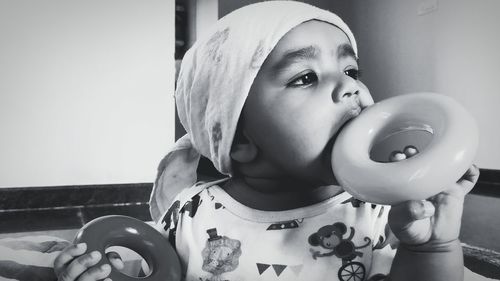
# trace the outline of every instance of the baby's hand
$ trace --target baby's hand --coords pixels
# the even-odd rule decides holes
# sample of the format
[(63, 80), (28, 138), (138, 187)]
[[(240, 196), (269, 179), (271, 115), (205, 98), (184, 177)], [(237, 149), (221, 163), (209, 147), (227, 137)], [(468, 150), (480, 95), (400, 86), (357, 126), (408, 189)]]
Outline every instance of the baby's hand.
[[(54, 262), (54, 271), (59, 281), (70, 281), (74, 280), (83, 281), (100, 280), (105, 278), (111, 273), (111, 266), (108, 264), (104, 264), (99, 267), (95, 267), (101, 258), (100, 252), (96, 251), (89, 253), (85, 253), (87, 249), (85, 242), (75, 245), (71, 245), (65, 248), (56, 258)], [(106, 254), (112, 264), (118, 269), (122, 269), (124, 265), (119, 255), (115, 252), (111, 252)]]
[[(407, 201), (397, 205), (392, 206), (389, 216), (389, 224), (393, 232), (404, 246), (416, 247), (420, 250), (427, 250), (431, 251), (438, 250), (442, 247), (446, 247), (451, 242), (458, 241), (465, 195), (473, 188), (479, 177), (479, 169), (473, 164), (460, 180), (442, 192), (426, 200), (418, 201)], [(400, 157), (401, 159), (391, 159), (395, 161), (403, 160), (406, 157)]]

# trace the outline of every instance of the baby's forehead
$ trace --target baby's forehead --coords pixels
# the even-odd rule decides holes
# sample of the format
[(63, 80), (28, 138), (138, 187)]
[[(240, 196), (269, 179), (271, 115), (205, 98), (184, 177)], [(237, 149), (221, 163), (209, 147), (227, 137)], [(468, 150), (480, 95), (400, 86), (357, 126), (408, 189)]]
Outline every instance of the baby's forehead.
[(328, 43), (332, 45), (337, 44), (350, 43), (349, 38), (342, 29), (333, 24), (317, 20), (311, 20), (302, 23), (296, 26), (283, 35), (276, 45), (274, 49), (283, 49), (294, 45), (307, 44), (313, 44)]
[(286, 33), (278, 42), (269, 54), (264, 63), (263, 68), (274, 63), (273, 70), (278, 71), (290, 64), (297, 61), (303, 60), (324, 58), (328, 56), (339, 57), (351, 57), (357, 61), (357, 55), (348, 37), (343, 30), (333, 24), (317, 20), (309, 20), (298, 25)]

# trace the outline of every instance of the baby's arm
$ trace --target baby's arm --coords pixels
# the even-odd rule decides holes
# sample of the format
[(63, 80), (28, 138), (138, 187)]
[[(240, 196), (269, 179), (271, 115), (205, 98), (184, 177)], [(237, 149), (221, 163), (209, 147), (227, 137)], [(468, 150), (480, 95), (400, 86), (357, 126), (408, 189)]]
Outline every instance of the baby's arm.
[(459, 239), (459, 234), (463, 207), (464, 197), (473, 187), (479, 177), (479, 170), (474, 164), (461, 179), (447, 190), (425, 201), (409, 201), (392, 207), (389, 216), (389, 224), (393, 232), (400, 239), (400, 244), (393, 262), (390, 274), (390, 281), (405, 280), (417, 280), (436, 281), (463, 280), (463, 254)]

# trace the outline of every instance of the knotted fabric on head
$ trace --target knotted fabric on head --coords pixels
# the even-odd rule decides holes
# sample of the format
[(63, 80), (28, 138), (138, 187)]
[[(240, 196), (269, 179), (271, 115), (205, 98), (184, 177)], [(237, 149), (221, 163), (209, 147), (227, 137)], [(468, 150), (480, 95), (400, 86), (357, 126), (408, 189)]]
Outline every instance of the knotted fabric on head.
[(297, 25), (310, 20), (318, 20), (333, 24), (344, 31), (357, 54), (356, 42), (352, 33), (345, 23), (335, 14), (304, 3), (292, 1), (267, 1), (246, 6), (235, 11), (220, 19), (206, 36), (201, 38), (188, 50), (183, 59), (180, 70), (175, 94), (177, 107), (180, 120), (187, 132), (185, 136), (178, 140), (172, 149), (162, 161), (158, 169), (158, 174), (150, 200), (150, 209), (153, 219), (157, 220), (171, 203), (176, 194), (185, 188), (191, 187), (197, 180), (196, 170), (199, 160), (200, 154), (210, 159), (216, 169), (223, 174), (230, 176), (232, 172), (230, 151), (240, 114), (252, 84), (265, 59), (283, 36)]

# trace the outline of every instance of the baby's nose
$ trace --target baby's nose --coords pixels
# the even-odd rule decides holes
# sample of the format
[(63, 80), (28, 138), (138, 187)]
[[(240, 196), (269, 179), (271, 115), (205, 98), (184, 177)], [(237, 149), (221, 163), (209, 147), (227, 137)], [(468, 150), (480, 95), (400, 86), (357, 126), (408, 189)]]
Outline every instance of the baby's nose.
[(334, 88), (331, 95), (333, 102), (337, 103), (347, 99), (353, 98), (351, 97), (355, 96), (359, 96), (359, 88), (357, 84), (353, 79), (349, 79), (343, 78)]
[(354, 95), (358, 95), (359, 91), (355, 90), (357, 91), (352, 92), (354, 93), (349, 92), (343, 93), (343, 94), (341, 98), (342, 99), (350, 98), (350, 97)]

